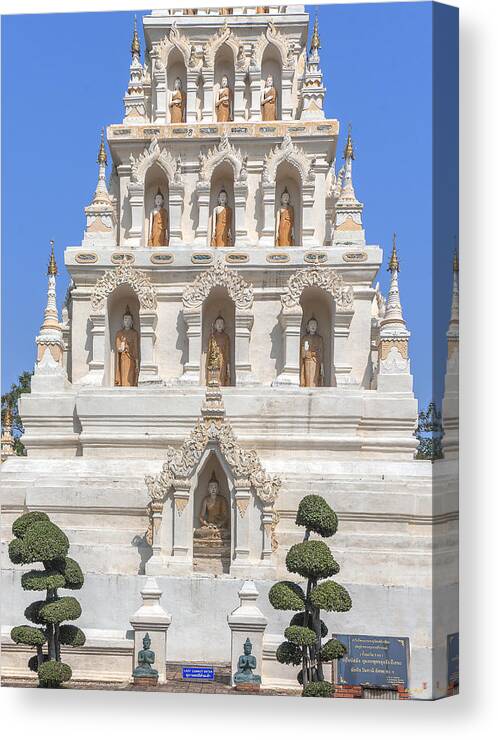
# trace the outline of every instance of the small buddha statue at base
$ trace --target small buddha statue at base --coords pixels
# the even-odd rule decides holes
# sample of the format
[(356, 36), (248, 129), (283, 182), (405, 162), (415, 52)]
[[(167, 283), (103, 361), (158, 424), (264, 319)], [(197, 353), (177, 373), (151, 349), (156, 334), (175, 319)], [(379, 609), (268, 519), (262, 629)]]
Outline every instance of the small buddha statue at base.
[(261, 676), (252, 672), (256, 667), (256, 657), (252, 655), (252, 644), (248, 636), (244, 644), (244, 654), (239, 657), (237, 666), (238, 670), (234, 675), (233, 680), (236, 689), (245, 690), (258, 691), (261, 684)]
[(158, 680), (158, 671), (151, 667), (155, 661), (155, 653), (150, 649), (151, 641), (149, 634), (147, 632), (143, 639), (143, 649), (139, 651), (137, 658), (138, 658), (138, 664), (132, 672), (134, 683), (145, 685), (156, 685)]

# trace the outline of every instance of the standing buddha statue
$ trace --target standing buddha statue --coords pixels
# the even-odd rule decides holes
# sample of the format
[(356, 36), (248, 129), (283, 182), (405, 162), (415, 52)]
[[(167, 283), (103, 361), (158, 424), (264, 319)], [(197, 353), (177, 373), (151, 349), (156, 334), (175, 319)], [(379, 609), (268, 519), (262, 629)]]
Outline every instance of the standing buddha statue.
[(323, 385), (323, 338), (317, 333), (318, 327), (318, 321), (313, 317), (307, 322), (306, 333), (301, 339), (300, 366), (300, 386), (308, 388), (319, 387)]
[(211, 246), (216, 247), (227, 247), (232, 245), (232, 209), (227, 205), (228, 198), (226, 190), (222, 189), (218, 196), (218, 205), (214, 208), (212, 220)]
[(294, 210), (290, 203), (290, 196), (286, 186), (281, 197), (281, 208), (277, 211), (276, 228), (276, 246), (282, 247), (285, 246), (294, 246)]
[(168, 245), (168, 215), (166, 210), (164, 207), (164, 198), (159, 188), (154, 199), (154, 207), (151, 213), (150, 224), (150, 233), (148, 243), (149, 246), (159, 247)]
[(123, 317), (123, 327), (116, 333), (115, 342), (115, 376), (114, 385), (120, 387), (133, 387), (138, 385), (139, 365), (139, 350), (138, 333), (133, 327), (133, 319), (128, 305), (126, 311)]
[(265, 85), (261, 97), (262, 121), (273, 121), (277, 119), (277, 91), (274, 85), (273, 77), (270, 73), (267, 77)]
[(218, 122), (227, 122), (232, 121), (232, 95), (227, 76), (223, 75), (220, 87), (217, 92), (215, 104), (216, 113)]
[(170, 109), (170, 113), (171, 123), (181, 123), (185, 121), (185, 108), (186, 96), (182, 88), (182, 80), (177, 76), (174, 83), (174, 87), (169, 105)]
[(206, 384), (213, 384), (225, 387), (230, 385), (230, 339), (228, 335), (225, 331), (225, 322), (222, 316), (218, 316), (214, 322), (212, 331), (209, 338), (206, 359)]

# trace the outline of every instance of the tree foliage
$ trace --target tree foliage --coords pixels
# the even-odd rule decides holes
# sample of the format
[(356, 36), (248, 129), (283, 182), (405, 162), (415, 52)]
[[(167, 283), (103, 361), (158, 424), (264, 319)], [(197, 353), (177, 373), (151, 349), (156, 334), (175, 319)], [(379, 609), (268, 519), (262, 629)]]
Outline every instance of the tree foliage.
[(441, 413), (437, 408), (434, 402), (430, 402), (426, 411), (421, 411), (418, 416), (418, 424), (415, 435), (419, 442), (415, 457), (417, 459), (432, 460), (443, 459), (442, 440), (444, 432)]
[(14, 564), (40, 563), (44, 568), (25, 571), (21, 578), (21, 585), (25, 591), (45, 591), (45, 599), (35, 601), (26, 607), (24, 614), (27, 620), (39, 627), (24, 625), (12, 628), (11, 637), (15, 643), (31, 646), (36, 649), (36, 654), (28, 662), (29, 669), (37, 672), (40, 687), (57, 687), (71, 678), (71, 668), (61, 661), (61, 645), (82, 646), (85, 642), (85, 636), (82, 630), (74, 625), (61, 623), (80, 618), (81, 607), (77, 599), (72, 596), (60, 596), (57, 590), (61, 588), (73, 590), (82, 588), (84, 578), (81, 569), (76, 561), (67, 556), (69, 542), (65, 533), (42, 512), (27, 512), (14, 521), (12, 528), (14, 538), (9, 544), (9, 557)]
[(12, 433), (14, 440), (14, 450), (16, 455), (26, 455), (25, 448), (20, 439), (24, 431), (22, 420), (19, 411), (19, 399), (25, 393), (31, 393), (31, 382), (32, 372), (24, 371), (19, 377), (18, 382), (11, 385), (11, 389), (1, 396), (1, 409), (2, 429), (4, 426), (5, 420), (5, 416), (7, 409), (11, 409), (13, 422)]
[(277, 648), (276, 657), (281, 664), (302, 665), (297, 678), (303, 689), (302, 695), (312, 697), (330, 697), (335, 689), (332, 684), (324, 680), (323, 663), (344, 657), (347, 649), (341, 642), (333, 638), (322, 645), (322, 640), (328, 633), (327, 627), (320, 617), (320, 610), (339, 612), (348, 611), (352, 606), (350, 595), (344, 587), (329, 578), (339, 573), (339, 567), (326, 543), (320, 539), (310, 539), (311, 532), (323, 538), (336, 534), (338, 523), (336, 514), (322, 497), (309, 494), (300, 501), (295, 523), (306, 528), (302, 542), (292, 546), (287, 553), (286, 562), (288, 571), (299, 575), (307, 580), (305, 589), (291, 581), (283, 581), (273, 585), (269, 593), (269, 600), (274, 609), (296, 611), (284, 633), (286, 640)]

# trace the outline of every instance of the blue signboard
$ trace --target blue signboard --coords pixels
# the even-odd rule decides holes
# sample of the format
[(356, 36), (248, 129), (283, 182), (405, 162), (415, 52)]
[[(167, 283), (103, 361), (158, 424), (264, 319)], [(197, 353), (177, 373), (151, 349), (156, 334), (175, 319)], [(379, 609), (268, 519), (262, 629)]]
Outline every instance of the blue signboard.
[(409, 638), (357, 635), (344, 635), (338, 634), (333, 636), (347, 647), (347, 656), (337, 661), (338, 671), (337, 681), (338, 685), (358, 685), (385, 688), (402, 685), (406, 688), (408, 684)]
[(447, 636), (447, 656), (448, 686), (459, 684), (459, 633), (454, 633)]
[(205, 681), (215, 681), (215, 675), (214, 668), (209, 666), (182, 666), (182, 680)]

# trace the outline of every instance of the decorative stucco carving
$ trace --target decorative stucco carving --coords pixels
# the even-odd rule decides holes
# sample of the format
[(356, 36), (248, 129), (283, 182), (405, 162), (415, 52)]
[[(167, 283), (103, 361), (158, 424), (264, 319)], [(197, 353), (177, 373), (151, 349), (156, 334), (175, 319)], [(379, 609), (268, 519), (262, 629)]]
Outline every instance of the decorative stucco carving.
[(177, 166), (175, 159), (168, 150), (160, 148), (157, 138), (154, 137), (150, 143), (137, 158), (131, 153), (129, 158), (131, 169), (131, 182), (144, 184), (147, 171), (155, 162), (161, 167), (167, 176), (170, 182), (176, 182), (175, 177)]
[(201, 153), (199, 159), (200, 168), (199, 173), (199, 180), (204, 183), (210, 182), (211, 176), (215, 168), (222, 162), (227, 161), (232, 165), (234, 172), (234, 180), (237, 181), (240, 179), (243, 166), (243, 158), (241, 152), (233, 147), (226, 132), (222, 136), (219, 144), (215, 147), (209, 150), (207, 154)]
[(252, 306), (253, 300), (253, 287), (245, 281), (237, 271), (229, 267), (219, 258), (206, 270), (198, 275), (194, 281), (187, 287), (183, 294), (183, 304), (185, 308), (200, 308), (212, 289), (218, 286), (225, 287), (230, 297), (234, 302), (237, 309), (242, 310), (247, 310)]
[(292, 309), (298, 305), (303, 290), (308, 287), (317, 287), (326, 291), (334, 298), (337, 311), (342, 312), (352, 311), (354, 306), (353, 290), (351, 286), (344, 285), (342, 277), (331, 268), (308, 268), (299, 270), (291, 275), (288, 281), (284, 292), (281, 297), (282, 305), (284, 309)]
[(300, 175), (303, 184), (314, 179), (313, 171), (310, 163), (304, 150), (294, 144), (289, 134), (285, 134), (281, 144), (274, 147), (269, 154), (265, 156), (263, 172), (263, 182), (267, 184), (275, 183), (277, 168), (282, 162), (287, 161), (296, 167)]
[(142, 271), (135, 269), (130, 264), (124, 263), (117, 266), (115, 269), (106, 271), (102, 277), (98, 280), (94, 288), (91, 299), (91, 307), (96, 311), (103, 311), (107, 298), (119, 285), (128, 284), (136, 294), (142, 309), (155, 310), (157, 304), (156, 293), (147, 275)]
[(167, 68), (168, 59), (169, 55), (173, 48), (177, 48), (180, 52), (183, 58), (185, 65), (189, 64), (191, 56), (191, 46), (187, 38), (180, 33), (175, 22), (174, 22), (171, 27), (168, 35), (164, 36), (163, 38), (154, 48), (163, 66)]
[(293, 51), (293, 44), (281, 33), (277, 29), (274, 23), (270, 21), (265, 31), (260, 36), (256, 42), (254, 47), (253, 56), (254, 64), (260, 68), (262, 64), (263, 55), (268, 45), (273, 44), (277, 49), (280, 55), (282, 66), (288, 69), (292, 69), (295, 64), (295, 59)]
[(228, 26), (225, 20), (225, 24), (214, 34), (209, 38), (204, 47), (204, 66), (209, 69), (214, 69), (216, 53), (225, 42), (231, 49), (234, 56), (234, 63), (238, 66), (238, 59), (239, 49), (242, 43), (240, 38), (238, 38)]

